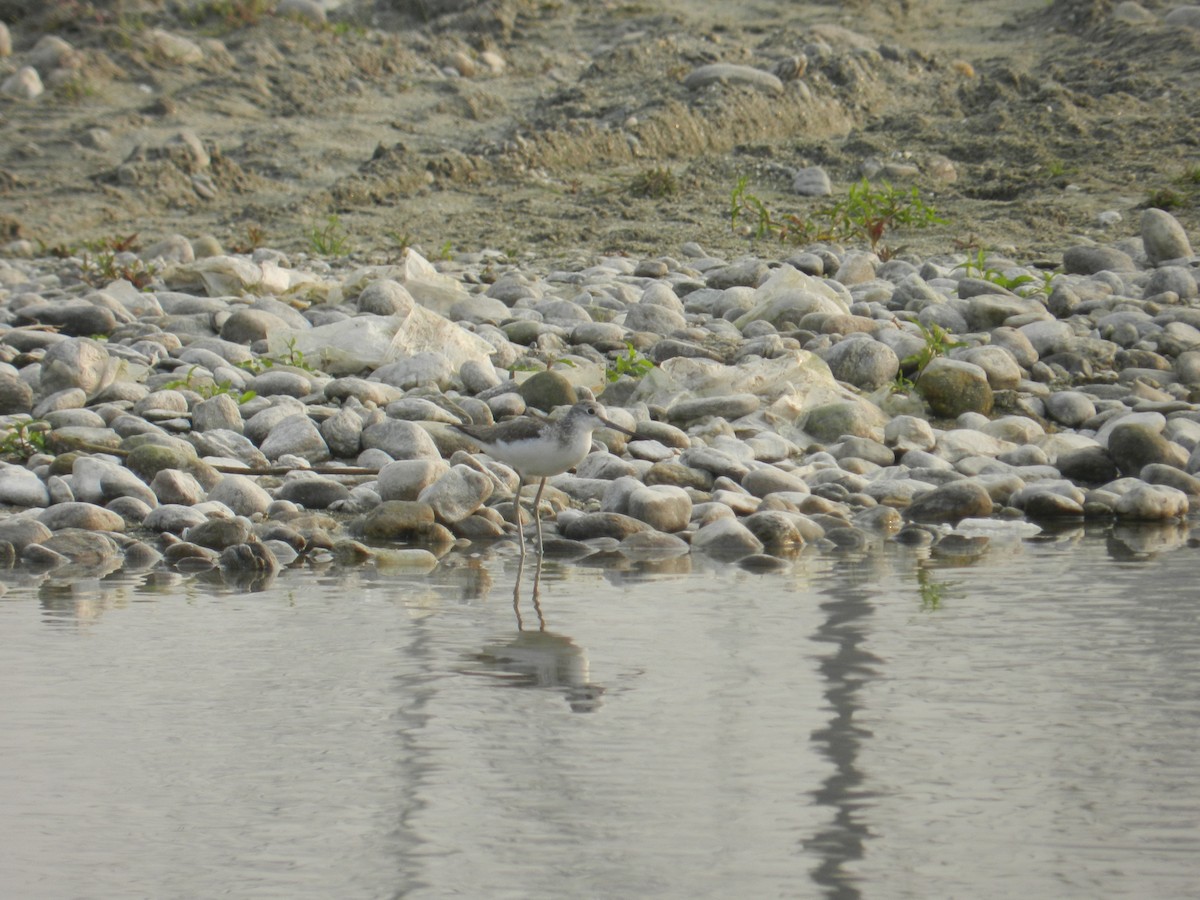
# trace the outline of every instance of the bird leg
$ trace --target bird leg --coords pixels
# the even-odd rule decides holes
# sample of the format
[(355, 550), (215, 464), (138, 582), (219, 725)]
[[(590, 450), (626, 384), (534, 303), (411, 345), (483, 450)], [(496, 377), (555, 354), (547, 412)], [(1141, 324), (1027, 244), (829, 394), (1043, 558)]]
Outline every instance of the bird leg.
[(523, 531), (523, 520), (521, 504), (521, 493), (523, 485), (523, 477), (518, 474), (518, 483), (514, 500), (514, 515), (518, 538), (520, 562), (523, 564), (525, 556), (525, 545)]
[(541, 497), (547, 480), (544, 476), (541, 480), (533, 502), (533, 513), (535, 520), (538, 555), (538, 563), (540, 568), (541, 559), (543, 555), (543, 542), (539, 506)]

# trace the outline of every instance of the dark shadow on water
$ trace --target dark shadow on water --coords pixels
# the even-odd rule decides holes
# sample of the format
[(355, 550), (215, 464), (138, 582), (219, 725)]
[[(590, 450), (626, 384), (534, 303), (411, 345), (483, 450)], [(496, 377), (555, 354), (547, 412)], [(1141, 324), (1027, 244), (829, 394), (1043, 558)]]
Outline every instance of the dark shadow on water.
[(869, 794), (862, 790), (864, 776), (859, 767), (860, 745), (872, 734), (854, 722), (861, 709), (859, 694), (865, 684), (876, 675), (882, 661), (863, 647), (874, 608), (867, 575), (858, 554), (841, 559), (824, 582), (822, 609), (827, 615), (813, 639), (833, 646), (834, 652), (822, 659), (819, 668), (825, 683), (825, 698), (832, 713), (827, 726), (812, 732), (811, 739), (835, 770), (814, 793), (816, 804), (831, 808), (833, 818), (823, 830), (804, 842), (804, 848), (821, 859), (810, 875), (831, 899), (854, 900), (862, 895), (846, 865), (862, 858), (870, 830), (862, 815)]

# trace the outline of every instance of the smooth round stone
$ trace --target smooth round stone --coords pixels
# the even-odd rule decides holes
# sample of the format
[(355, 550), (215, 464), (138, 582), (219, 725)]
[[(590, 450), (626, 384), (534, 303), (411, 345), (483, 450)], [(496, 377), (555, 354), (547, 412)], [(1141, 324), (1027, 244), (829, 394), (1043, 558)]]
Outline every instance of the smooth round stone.
[(455, 465), (419, 493), (418, 502), (428, 505), (434, 512), (435, 518), (444, 523), (455, 523), (476, 512), (492, 494), (494, 487), (492, 480), (482, 473), (467, 465)]
[(46, 507), (50, 504), (51, 498), (46, 483), (33, 472), (18, 466), (4, 464), (0, 464), (0, 504), (30, 508)]
[[(821, 166), (798, 169), (793, 175), (792, 188), (793, 192), (802, 196), (830, 196), (832, 192), (832, 185), (829, 175)], [(809, 254), (816, 262), (813, 271), (796, 264), (796, 268), (818, 276), (823, 273), (823, 268), (820, 264), (820, 258), (814, 254)]]
[(385, 501), (394, 500), (415, 501), (422, 491), (450, 470), (446, 462), (439, 458), (390, 461), (379, 470), (378, 487), (380, 495)]
[(1108, 431), (1106, 447), (1110, 456), (1122, 474), (1136, 476), (1144, 466), (1157, 463), (1183, 469), (1187, 466), (1188, 454), (1184, 449), (1168, 440), (1154, 424), (1138, 421), (1120, 420)]
[(356, 376), (349, 376), (334, 379), (326, 383), (323, 389), (323, 393), (327, 400), (344, 401), (352, 397), (364, 405), (370, 403), (380, 407), (399, 399), (404, 395), (400, 389)]
[(1160, 464), (1149, 464), (1139, 473), (1139, 477), (1144, 481), (1150, 484), (1156, 484), (1174, 488), (1183, 492), (1188, 495), (1189, 499), (1193, 497), (1200, 498), (1200, 478), (1171, 466)]
[(694, 550), (701, 551), (720, 559), (731, 560), (763, 552), (765, 546), (752, 531), (736, 518), (720, 518), (699, 528), (692, 538), (692, 546)]
[[(244, 426), (244, 433), (249, 440), (258, 445), (267, 439), (280, 422), (291, 416), (306, 415), (307, 411), (305, 404), (295, 398), (279, 396), (270, 400), (258, 398), (245, 405), (248, 418)], [(256, 409), (258, 404), (271, 404), (261, 409)]]
[(33, 401), (33, 391), (29, 384), (14, 375), (0, 372), (0, 415), (6, 415), (27, 413), (31, 412)]
[(877, 466), (890, 466), (894, 464), (896, 459), (895, 452), (883, 443), (867, 438), (851, 437), (830, 448), (830, 452), (839, 463), (849, 459), (857, 459), (865, 461)]
[(334, 504), (347, 499), (350, 495), (350, 489), (338, 481), (310, 473), (299, 472), (290, 474), (275, 492), (276, 498), (293, 502), (306, 509), (326, 509)]
[(677, 460), (669, 460), (656, 463), (646, 472), (643, 480), (646, 485), (660, 484), (676, 486), (701, 491), (708, 491), (712, 489), (714, 478), (713, 473), (701, 468), (685, 465)]
[(230, 394), (218, 394), (212, 397), (196, 403), (192, 410), (192, 430), (201, 432), (221, 429), (241, 433), (245, 427), (239, 406)]
[(197, 526), (206, 521), (207, 517), (201, 511), (188, 507), (176, 505), (164, 505), (152, 510), (142, 521), (142, 525), (149, 530), (161, 533), (181, 534), (189, 528)]
[(765, 549), (777, 552), (791, 550), (803, 546), (806, 542), (797, 523), (797, 515), (778, 510), (760, 510), (742, 520), (743, 525), (761, 542)]
[(193, 475), (177, 470), (166, 469), (158, 471), (151, 482), (150, 487), (159, 503), (189, 506), (202, 502), (205, 498), (205, 491)]
[(223, 429), (217, 429), (212, 431), (190, 434), (188, 438), (198, 452), (207, 457), (216, 457), (236, 460), (241, 462), (251, 469), (266, 469), (269, 465), (269, 461), (249, 439), (240, 433)]
[(442, 353), (424, 351), (383, 366), (375, 370), (373, 378), (385, 384), (406, 390), (421, 387), (435, 388), (441, 390), (448, 389), (453, 381), (454, 369), (448, 358)]
[(218, 551), (237, 544), (244, 543), (250, 539), (252, 531), (249, 521), (243, 517), (233, 518), (210, 518), (201, 523), (187, 529), (183, 535), (185, 540), (203, 547)]
[(827, 403), (809, 410), (802, 423), (803, 430), (819, 441), (831, 443), (845, 436), (854, 436), (875, 439), (881, 438), (884, 417), (874, 405), (849, 400)]
[(441, 532), (436, 528), (435, 513), (430, 505), (413, 501), (385, 501), (365, 515), (361, 523), (361, 530), (364, 538), (380, 540), (411, 540), (424, 542), (437, 539)]
[(863, 390), (872, 391), (891, 382), (899, 371), (900, 363), (895, 351), (887, 345), (875, 340), (858, 338), (840, 341), (821, 355), (835, 378)]
[(362, 444), (362, 434), (364, 427), (363, 418), (352, 409), (342, 408), (319, 425), (318, 431), (334, 459), (351, 459), (357, 456)]
[(620, 541), (638, 532), (651, 530), (651, 526), (631, 516), (613, 512), (596, 512), (583, 514), (564, 523), (560, 521), (560, 529), (564, 537), (574, 540), (584, 541), (599, 538), (612, 538)]
[(48, 508), (38, 515), (38, 520), (52, 531), (60, 531), (67, 528), (75, 528), (93, 531), (106, 531), (123, 532), (125, 527), (124, 521), (119, 515), (94, 504), (76, 501), (57, 504)]
[(1060, 424), (1070, 428), (1077, 428), (1089, 419), (1096, 415), (1096, 408), (1092, 398), (1087, 394), (1077, 391), (1056, 391), (1044, 399), (1045, 408), (1050, 417)]
[(19, 324), (34, 323), (54, 327), (59, 333), (77, 337), (87, 337), (91, 335), (110, 335), (117, 326), (117, 320), (112, 310), (81, 300), (66, 300), (68, 301), (25, 306), (18, 311), (17, 320)]
[(279, 560), (268, 546), (256, 540), (226, 546), (221, 552), (219, 560), (222, 570), (227, 573), (276, 573), (280, 567)]
[[(574, 386), (567, 377), (556, 371), (545, 371), (536, 373), (521, 384), (518, 389), (518, 394), (524, 401), (524, 405), (548, 413), (559, 406), (572, 405), (577, 402), (579, 398)], [(494, 412), (499, 412), (493, 407)]]
[(67, 558), (61, 554), (41, 544), (30, 544), (21, 554), (21, 560), (33, 569), (44, 571), (56, 568), (68, 564)]
[(627, 507), (629, 515), (649, 525), (657, 531), (672, 533), (684, 530), (689, 524), (693, 505), (691, 498), (683, 488), (667, 485), (655, 485), (651, 486), (638, 486), (629, 494)]
[(1107, 483), (1118, 476), (1117, 466), (1104, 448), (1099, 446), (1092, 446), (1078, 449), (1059, 455), (1054, 464), (1061, 474), (1072, 481), (1084, 484), (1095, 485)]
[(261, 396), (267, 397), (281, 395), (302, 398), (312, 393), (314, 389), (312, 382), (308, 377), (299, 373), (278, 368), (273, 368), (252, 378), (248, 384), (248, 388)]
[(679, 458), (680, 464), (692, 468), (701, 469), (709, 472), (716, 476), (725, 476), (739, 483), (749, 471), (748, 467), (729, 453), (710, 447), (693, 447), (683, 452)]
[(883, 436), (885, 445), (901, 456), (911, 450), (930, 451), (936, 446), (936, 439), (931, 426), (925, 419), (907, 415), (899, 415), (892, 418), (885, 427)]
[(965, 412), (976, 412), (986, 415), (991, 412), (994, 402), (994, 395), (985, 370), (973, 364), (943, 357), (939, 357), (932, 360), (926, 367), (917, 383), (917, 390), (930, 406), (935, 415), (945, 418), (955, 418)]
[(1083, 505), (1085, 498), (1083, 492), (1073, 486), (1040, 485), (1036, 484), (1022, 489), (1012, 496), (1011, 501), (1016, 508), (1021, 509), (1029, 519), (1067, 518), (1082, 517), (1084, 513)]
[(808, 493), (809, 485), (801, 478), (770, 465), (764, 465), (752, 469), (741, 479), (740, 483), (743, 488), (755, 497), (764, 498), (770, 494), (780, 492)]
[(1185, 230), (1175, 217), (1163, 210), (1155, 208), (1144, 209), (1141, 219), (1141, 233), (1144, 249), (1148, 259), (1155, 264), (1163, 261), (1191, 257), (1193, 252)]
[(1088, 246), (1078, 246), (1066, 250), (1063, 255), (1063, 269), (1069, 274), (1092, 275), (1103, 271), (1120, 272), (1136, 272), (1136, 265), (1129, 254), (1112, 247)]
[(306, 415), (294, 415), (284, 419), (275, 426), (260, 446), (262, 453), (270, 460), (279, 460), (285, 456), (297, 456), (311, 463), (323, 462), (331, 458), (330, 450), (315, 423)]
[(87, 403), (87, 395), (82, 389), (73, 387), (60, 390), (45, 396), (34, 407), (32, 413), (34, 418), (44, 418), (52, 413), (56, 412), (79, 409)]
[(102, 567), (112, 563), (120, 558), (121, 552), (119, 545), (109, 536), (101, 532), (68, 529), (56, 533), (39, 546), (60, 554), (73, 564), (86, 567)]
[(232, 474), (226, 474), (208, 493), (208, 500), (224, 504), (237, 515), (249, 518), (257, 514), (265, 515), (273, 499), (270, 494), (253, 479), (247, 476)]
[(221, 326), (220, 335), (222, 339), (233, 343), (247, 345), (267, 339), (272, 333), (282, 333), (289, 330), (287, 323), (278, 316), (260, 309), (238, 309), (231, 314)]
[(441, 454), (432, 438), (422, 427), (412, 422), (391, 419), (387, 419), (382, 422), (364, 428), (362, 435), (362, 444), (364, 449), (381, 449), (395, 460), (416, 459), (441, 460)]
[(1151, 297), (1168, 292), (1176, 294), (1181, 300), (1188, 300), (1196, 297), (1200, 289), (1193, 271), (1189, 268), (1181, 265), (1165, 265), (1154, 271), (1146, 283), (1144, 289), (1144, 297)]
[(1011, 390), (1017, 388), (1023, 377), (1021, 367), (1009, 351), (999, 346), (982, 346), (965, 349), (956, 358), (977, 365), (985, 371), (989, 383), (994, 390)]
[(1154, 521), (1159, 521), (1184, 517), (1188, 514), (1189, 504), (1187, 494), (1175, 488), (1163, 485), (1140, 484), (1120, 496), (1115, 505), (1115, 512), (1118, 518)]
[(50, 538), (53, 532), (36, 518), (25, 516), (14, 516), (0, 521), (0, 543), (11, 545), (19, 555), (29, 544), (40, 544)]
[(632, 331), (639, 331), (659, 335), (666, 335), (686, 327), (687, 323), (682, 313), (661, 305), (642, 302), (631, 307), (625, 315), (624, 327)]
[(956, 522), (964, 518), (987, 517), (993, 513), (993, 501), (987, 490), (975, 481), (964, 480), (945, 484), (913, 500), (908, 510), (909, 517), (915, 521), (928, 522)]

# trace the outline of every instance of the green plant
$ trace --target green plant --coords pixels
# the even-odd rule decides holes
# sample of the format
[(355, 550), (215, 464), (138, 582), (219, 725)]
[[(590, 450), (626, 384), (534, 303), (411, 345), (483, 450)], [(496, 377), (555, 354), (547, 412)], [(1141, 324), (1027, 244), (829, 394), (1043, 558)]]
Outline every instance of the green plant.
[(1012, 276), (1005, 275), (1001, 270), (988, 266), (986, 262), (986, 254), (984, 248), (978, 248), (974, 261), (969, 257), (956, 268), (963, 270), (965, 275), (987, 281), (1007, 291), (1030, 297), (1037, 293), (1049, 293), (1051, 281), (1055, 273), (1045, 273), (1040, 284), (1034, 276), (1024, 273)]
[(25, 460), (37, 453), (46, 452), (46, 435), (50, 428), (49, 424), (40, 420), (27, 419), (15, 421), (7, 426), (5, 431), (0, 432), (0, 457)]
[(80, 256), (81, 278), (88, 284), (99, 287), (120, 279), (128, 281), (140, 290), (147, 289), (157, 274), (157, 268), (138, 258), (125, 256), (137, 246), (138, 234), (134, 233), (121, 237), (108, 237), (83, 242)]
[(309, 363), (305, 358), (305, 354), (296, 347), (296, 338), (292, 337), (286, 343), (286, 353), (275, 357), (264, 356), (251, 359), (238, 364), (238, 366), (254, 374), (260, 374), (278, 364), (302, 369), (309, 372), (317, 372), (318, 368)]
[(640, 378), (654, 368), (654, 363), (640, 354), (630, 342), (626, 342), (626, 351), (622, 354), (618, 354), (606, 368), (606, 378), (608, 382), (614, 382), (624, 375), (628, 375), (635, 378)]
[(340, 217), (335, 214), (331, 214), (327, 218), (324, 226), (314, 225), (310, 227), (307, 236), (310, 248), (316, 254), (324, 256), (343, 256), (349, 254), (348, 236), (341, 223)]
[(664, 167), (656, 167), (644, 171), (638, 174), (631, 180), (629, 188), (631, 194), (637, 197), (652, 199), (658, 199), (676, 195), (679, 190), (678, 180), (672, 171)]
[(191, 366), (184, 379), (173, 380), (163, 385), (162, 389), (167, 390), (185, 389), (200, 395), (203, 399), (210, 399), (215, 396), (222, 394), (230, 395), (240, 405), (256, 397), (256, 392), (248, 390), (235, 395), (231, 381), (227, 380), (216, 382), (211, 379), (197, 378), (195, 374), (196, 366)]
[(453, 259), (454, 253), (452, 241), (446, 240), (438, 251), (438, 258), (449, 261)]
[(779, 217), (774, 216), (761, 199), (747, 190), (747, 177), (739, 178), (730, 195), (731, 225), (735, 227), (739, 218), (745, 213), (755, 218), (755, 236), (761, 238), (769, 235), (796, 243), (803, 243), (818, 240), (866, 240), (873, 250), (892, 255), (880, 244), (886, 231), (902, 228), (920, 228), (946, 223), (921, 196), (918, 187), (914, 186), (907, 190), (896, 188), (886, 181), (875, 187), (865, 178), (849, 187), (846, 197), (829, 202), (812, 211), (807, 217), (792, 213)]
[(210, 20), (217, 20), (223, 30), (233, 30), (258, 23), (270, 12), (274, 5), (273, 0), (204, 0), (184, 8), (183, 15), (190, 24), (197, 27), (209, 24)]
[(918, 591), (920, 596), (920, 609), (924, 612), (933, 612), (942, 609), (945, 591), (952, 586), (950, 582), (942, 582), (933, 580), (928, 569), (924, 566), (919, 566), (916, 571)]
[(927, 326), (915, 319), (910, 320), (920, 329), (925, 344), (920, 350), (901, 361), (901, 369), (915, 370), (913, 376), (906, 382), (910, 385), (915, 385), (931, 361), (937, 357), (945, 355), (950, 350), (966, 346), (965, 342), (951, 340), (948, 332), (936, 323)]
[(1150, 191), (1144, 206), (1163, 210), (1182, 209), (1196, 204), (1200, 199), (1200, 164), (1193, 164), (1184, 169), (1182, 173), (1173, 179), (1170, 186), (1156, 188)]

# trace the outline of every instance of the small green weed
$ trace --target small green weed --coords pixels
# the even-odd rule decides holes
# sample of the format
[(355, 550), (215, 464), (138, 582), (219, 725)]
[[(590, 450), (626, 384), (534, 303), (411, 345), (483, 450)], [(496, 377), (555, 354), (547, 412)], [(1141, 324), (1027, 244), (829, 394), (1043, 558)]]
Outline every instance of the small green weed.
[(236, 394), (230, 380), (215, 382), (210, 379), (197, 378), (195, 374), (197, 367), (192, 365), (184, 379), (173, 380), (163, 385), (163, 390), (174, 390), (183, 389), (191, 391), (206, 399), (222, 394), (230, 395), (240, 405), (256, 397), (256, 392), (249, 390)]
[(286, 342), (286, 353), (276, 357), (259, 357), (238, 364), (238, 366), (254, 374), (260, 374), (278, 364), (301, 369), (308, 372), (318, 372), (318, 368), (309, 363), (305, 358), (305, 354), (296, 347), (296, 338), (293, 337)]
[(1039, 293), (1049, 294), (1054, 273), (1050, 272), (1044, 273), (1040, 282), (1033, 276), (1025, 273), (1007, 277), (1001, 270), (988, 266), (986, 260), (986, 251), (979, 247), (974, 260), (968, 258), (956, 268), (962, 269), (967, 277), (975, 277), (989, 282), (1007, 291), (1026, 297)]
[(911, 389), (919, 380), (925, 369), (933, 359), (943, 356), (951, 350), (966, 346), (965, 342), (951, 340), (948, 332), (936, 323), (927, 326), (915, 319), (910, 320), (919, 328), (925, 343), (924, 348), (900, 361), (902, 370), (915, 370), (910, 379), (899, 375), (896, 384), (897, 389)]
[(658, 167), (642, 171), (632, 179), (629, 186), (630, 193), (636, 197), (651, 199), (659, 199), (676, 195), (679, 191), (679, 182), (672, 171), (664, 167)]
[(1151, 208), (1157, 208), (1166, 211), (1191, 207), (1200, 202), (1200, 164), (1187, 166), (1180, 175), (1173, 179), (1170, 186), (1160, 187), (1150, 191), (1144, 206)]
[(608, 382), (616, 382), (621, 376), (628, 375), (634, 378), (641, 378), (654, 368), (654, 363), (640, 354), (630, 342), (626, 342), (626, 351), (622, 354), (618, 354), (606, 368), (606, 378)]
[(185, 8), (183, 12), (186, 21), (195, 27), (211, 26), (214, 21), (223, 30), (231, 31), (244, 27), (257, 24), (270, 13), (274, 5), (273, 0), (204, 0)]
[(308, 231), (307, 236), (310, 248), (314, 254), (325, 256), (345, 256), (350, 252), (348, 235), (342, 225), (339, 216), (331, 214), (327, 218), (324, 226), (313, 225)]
[(100, 287), (120, 279), (128, 281), (141, 291), (148, 288), (157, 274), (157, 268), (135, 257), (131, 259), (123, 255), (131, 252), (137, 245), (138, 234), (134, 233), (123, 237), (107, 237), (84, 242), (80, 254), (81, 278), (90, 285)]
[(924, 565), (917, 568), (917, 585), (920, 598), (920, 608), (922, 612), (934, 612), (942, 609), (944, 597), (946, 590), (953, 586), (951, 582), (937, 581), (933, 580), (929, 570)]
[(875, 187), (865, 178), (849, 188), (846, 197), (826, 203), (807, 216), (792, 213), (776, 218), (761, 199), (747, 190), (748, 179), (743, 175), (730, 194), (730, 225), (735, 228), (740, 217), (748, 214), (755, 222), (755, 236), (759, 238), (770, 236), (797, 244), (823, 240), (866, 240), (874, 251), (890, 256), (894, 253), (881, 245), (885, 232), (902, 228), (921, 228), (947, 223), (937, 215), (936, 210), (925, 202), (916, 186), (906, 190), (894, 187), (886, 181)]
[(0, 433), (0, 458), (27, 460), (34, 455), (46, 451), (46, 436), (50, 428), (49, 423), (39, 420), (17, 420)]

